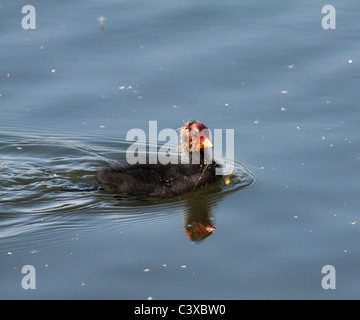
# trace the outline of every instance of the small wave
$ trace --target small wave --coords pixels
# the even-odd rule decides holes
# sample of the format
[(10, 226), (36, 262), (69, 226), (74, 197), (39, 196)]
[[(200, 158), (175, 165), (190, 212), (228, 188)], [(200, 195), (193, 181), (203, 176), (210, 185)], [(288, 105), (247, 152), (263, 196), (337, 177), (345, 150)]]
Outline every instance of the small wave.
[(187, 194), (169, 199), (158, 199), (115, 194), (103, 191), (66, 193), (60, 191), (60, 186), (81, 183), (96, 184), (96, 171), (105, 163), (110, 161), (114, 163), (124, 163), (126, 148), (130, 144), (123, 139), (103, 140), (100, 136), (92, 135), (76, 140), (72, 136), (23, 136), (16, 134), (2, 132), (2, 140), (0, 144), (1, 160), (5, 165), (0, 167), (0, 199), (3, 211), (0, 216), (1, 239), (17, 237), (24, 239), (30, 234), (41, 234), (65, 228), (83, 230), (99, 231), (105, 228), (144, 227), (155, 223), (164, 223), (170, 219), (177, 219), (181, 216), (187, 217), (196, 215), (196, 211), (203, 211), (203, 218), (208, 219), (212, 214), (212, 208), (220, 201), (227, 201), (230, 195), (248, 187), (256, 182), (256, 176), (250, 168), (238, 162), (227, 159), (226, 175), (218, 182)]

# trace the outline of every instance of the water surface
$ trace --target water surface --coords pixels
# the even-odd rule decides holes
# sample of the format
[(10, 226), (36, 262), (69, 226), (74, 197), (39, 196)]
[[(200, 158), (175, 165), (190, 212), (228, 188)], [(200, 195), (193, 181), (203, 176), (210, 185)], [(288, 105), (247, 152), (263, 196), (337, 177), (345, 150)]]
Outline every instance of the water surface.
[[(10, 299), (64, 298), (103, 299), (255, 299), (278, 298), (320, 299), (359, 298), (359, 167), (360, 163), (359, 134), (359, 42), (358, 3), (352, 0), (331, 2), (336, 9), (337, 30), (324, 30), (321, 26), (321, 1), (225, 1), (219, 2), (187, 1), (77, 1), (65, 4), (55, 0), (31, 2), (36, 9), (37, 30), (22, 30), (22, 1), (6, 1), (0, 4), (0, 257), (1, 264), (0, 297)], [(58, 191), (61, 185), (96, 182), (96, 171), (107, 162), (125, 162), (127, 130), (138, 127), (147, 132), (149, 121), (158, 121), (158, 128), (177, 128), (190, 119), (198, 119), (212, 129), (235, 129), (235, 159), (238, 176), (229, 186), (222, 182), (177, 199), (162, 201), (120, 196), (107, 191), (66, 193)], [(36, 290), (24, 290), (21, 286), (23, 265), (33, 265), (36, 269)], [(321, 285), (323, 265), (333, 265), (336, 269), (336, 290), (324, 290)], [(189, 236), (190, 226), (200, 222), (215, 229), (200, 242)], [(101, 26), (98, 19), (102, 16), (106, 18)]]

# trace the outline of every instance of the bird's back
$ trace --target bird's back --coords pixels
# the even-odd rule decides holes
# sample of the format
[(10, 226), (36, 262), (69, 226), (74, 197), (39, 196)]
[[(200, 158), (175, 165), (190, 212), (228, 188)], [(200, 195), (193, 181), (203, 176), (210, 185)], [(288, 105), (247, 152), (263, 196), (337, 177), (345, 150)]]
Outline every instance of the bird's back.
[(100, 183), (116, 187), (117, 191), (121, 193), (125, 193), (133, 195), (147, 195), (157, 197), (170, 197), (182, 194), (199, 188), (209, 183), (216, 181), (219, 177), (215, 175), (215, 169), (217, 165), (214, 163), (208, 165), (176, 164), (168, 164), (164, 165), (160, 164), (140, 164), (125, 166), (124, 167), (118, 166), (106, 167), (100, 170), (98, 174), (98, 179)]

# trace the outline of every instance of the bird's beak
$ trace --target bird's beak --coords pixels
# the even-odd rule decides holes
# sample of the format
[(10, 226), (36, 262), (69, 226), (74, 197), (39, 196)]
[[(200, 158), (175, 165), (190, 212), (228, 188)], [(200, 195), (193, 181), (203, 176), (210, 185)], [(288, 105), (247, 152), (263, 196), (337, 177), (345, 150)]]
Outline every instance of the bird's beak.
[(210, 139), (206, 137), (205, 137), (203, 142), (204, 148), (212, 148), (213, 146), (213, 145)]

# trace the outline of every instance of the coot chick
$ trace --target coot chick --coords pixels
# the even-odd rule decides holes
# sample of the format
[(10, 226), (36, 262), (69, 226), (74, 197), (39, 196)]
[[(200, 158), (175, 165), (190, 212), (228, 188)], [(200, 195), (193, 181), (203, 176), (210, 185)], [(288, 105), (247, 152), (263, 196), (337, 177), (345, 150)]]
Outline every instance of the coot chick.
[[(205, 150), (211, 151), (212, 144), (208, 134), (207, 127), (201, 123), (196, 121), (188, 121), (180, 130), (180, 152), (187, 152), (189, 160), (186, 164), (179, 163), (175, 164), (170, 163), (166, 164), (138, 164), (123, 166), (114, 166), (102, 168), (97, 175), (99, 182), (104, 185), (115, 187), (117, 192), (132, 195), (141, 195), (164, 198), (177, 196), (203, 187), (220, 179), (220, 175), (216, 175), (216, 168), (220, 166), (212, 159), (205, 161)], [(193, 161), (195, 157), (197, 154), (197, 161)]]

